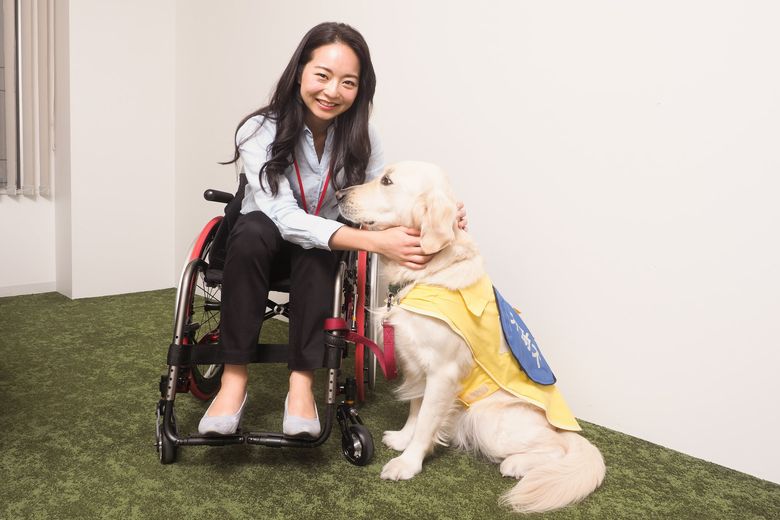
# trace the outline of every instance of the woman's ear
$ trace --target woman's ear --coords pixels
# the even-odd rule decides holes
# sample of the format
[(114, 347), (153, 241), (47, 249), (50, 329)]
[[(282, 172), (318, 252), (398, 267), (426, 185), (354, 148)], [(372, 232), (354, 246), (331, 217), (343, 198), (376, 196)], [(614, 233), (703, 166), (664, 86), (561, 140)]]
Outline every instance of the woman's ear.
[(455, 217), (457, 209), (454, 199), (440, 189), (435, 189), (420, 197), (417, 204), (415, 219), (420, 226), (421, 234), (421, 247), (424, 254), (433, 254), (447, 247), (454, 238)]

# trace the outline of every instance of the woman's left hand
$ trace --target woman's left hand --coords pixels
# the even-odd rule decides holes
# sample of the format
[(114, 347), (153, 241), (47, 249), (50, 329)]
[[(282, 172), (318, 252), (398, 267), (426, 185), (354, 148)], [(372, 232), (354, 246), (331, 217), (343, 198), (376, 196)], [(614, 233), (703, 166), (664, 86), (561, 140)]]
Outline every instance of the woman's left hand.
[(464, 231), (467, 231), (468, 221), (463, 201), (458, 201), (457, 206), (456, 221), (459, 228)]

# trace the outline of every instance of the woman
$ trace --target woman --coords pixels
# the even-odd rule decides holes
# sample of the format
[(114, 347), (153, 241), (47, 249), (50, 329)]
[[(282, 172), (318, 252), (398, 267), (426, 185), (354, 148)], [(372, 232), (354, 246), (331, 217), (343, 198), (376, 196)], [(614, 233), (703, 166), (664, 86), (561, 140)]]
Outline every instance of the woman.
[[(303, 38), (282, 75), (269, 104), (246, 117), (237, 128), (234, 160), (242, 159), (248, 180), (240, 216), (231, 231), (223, 276), (221, 337), (226, 359), (221, 388), (200, 423), (199, 432), (227, 434), (236, 432), (246, 401), (247, 365), (258, 338), (273, 268), (290, 267), (290, 321), (289, 392), (284, 405), (283, 434), (317, 437), (321, 430), (312, 389), (315, 369), (323, 367), (324, 347), (322, 326), (332, 303), (333, 282), (337, 261), (333, 250), (365, 250), (379, 253), (412, 268), (422, 268), (429, 259), (420, 249), (419, 230), (400, 227), (379, 231), (359, 230), (339, 223), (335, 191), (377, 177), (384, 166), (379, 140), (368, 122), (375, 88), (375, 76), (367, 44), (357, 30), (341, 23), (323, 23), (312, 28)], [(461, 212), (462, 223), (465, 227), (465, 214)]]

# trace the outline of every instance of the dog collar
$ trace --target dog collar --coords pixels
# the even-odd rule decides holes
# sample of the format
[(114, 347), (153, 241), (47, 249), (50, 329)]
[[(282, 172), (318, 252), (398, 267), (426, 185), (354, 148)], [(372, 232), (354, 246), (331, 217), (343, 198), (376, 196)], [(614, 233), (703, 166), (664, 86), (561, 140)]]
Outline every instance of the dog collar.
[(407, 283), (389, 284), (388, 287), (386, 303), (387, 309), (389, 311), (393, 305), (398, 305), (399, 302), (398, 297), (399, 292), (412, 283), (410, 282), (405, 282)]

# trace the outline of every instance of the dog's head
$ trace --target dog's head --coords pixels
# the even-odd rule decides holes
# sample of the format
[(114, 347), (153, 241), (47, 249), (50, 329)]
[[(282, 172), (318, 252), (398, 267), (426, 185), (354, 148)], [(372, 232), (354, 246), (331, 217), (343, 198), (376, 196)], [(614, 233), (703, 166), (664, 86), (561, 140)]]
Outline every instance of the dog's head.
[(337, 197), (341, 213), (346, 219), (370, 229), (380, 230), (396, 226), (404, 226), (421, 230), (421, 248), (425, 254), (433, 254), (444, 248), (452, 242), (455, 232), (457, 207), (446, 175), (440, 167), (429, 163), (406, 161), (394, 164), (386, 168), (380, 177), (368, 183), (339, 191)]

